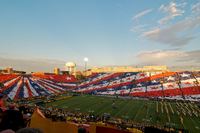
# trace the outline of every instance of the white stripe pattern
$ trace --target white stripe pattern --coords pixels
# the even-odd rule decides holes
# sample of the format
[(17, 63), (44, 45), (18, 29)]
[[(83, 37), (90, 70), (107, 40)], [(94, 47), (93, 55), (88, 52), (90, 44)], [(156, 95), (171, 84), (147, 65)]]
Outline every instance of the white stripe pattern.
[(22, 83), (22, 77), (19, 82), (17, 84), (8, 95), (8, 96), (10, 99), (14, 99), (15, 95), (16, 95), (17, 91)]
[(27, 87), (24, 85), (24, 98), (28, 98), (29, 96)]
[(27, 78), (28, 82), (27, 81), (29, 88), (30, 88), (33, 95), (34, 96), (39, 96), (39, 95), (36, 91), (32, 86), (30, 83), (30, 82)]

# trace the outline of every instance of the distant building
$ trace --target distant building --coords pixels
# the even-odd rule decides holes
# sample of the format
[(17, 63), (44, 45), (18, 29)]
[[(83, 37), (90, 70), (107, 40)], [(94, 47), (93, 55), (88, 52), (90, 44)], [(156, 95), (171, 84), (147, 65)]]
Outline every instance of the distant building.
[(60, 71), (61, 75), (69, 75), (69, 71)]
[(59, 69), (60, 70), (56, 69), (58, 70), (54, 69), (54, 73), (40, 72), (31, 72), (31, 74), (36, 75), (69, 75), (69, 71), (63, 71)]
[(55, 69), (54, 67), (54, 74), (59, 75), (60, 73), (60, 69), (56, 67)]
[(14, 72), (12, 73), (17, 74), (26, 74), (26, 72), (24, 71), (20, 71), (14, 70)]
[(13, 72), (14, 72), (12, 67), (7, 67), (9, 68), (6, 68), (8, 74), (13, 74)]
[(15, 70), (11, 67), (8, 67), (2, 70), (0, 70), (0, 73), (5, 74), (26, 74), (26, 72), (25, 71), (21, 71)]
[(54, 75), (54, 73), (42, 72), (31, 72), (32, 75)]
[(168, 66), (147, 66), (141, 67), (125, 66), (117, 66), (115, 67), (93, 67), (93, 68), (86, 71), (85, 73), (87, 73), (84, 75), (91, 75), (93, 73), (101, 73), (106, 72), (106, 73), (110, 72), (108, 73), (123, 72), (145, 72), (149, 73), (147, 72), (156, 73), (154, 74), (168, 71), (170, 70), (166, 67)]

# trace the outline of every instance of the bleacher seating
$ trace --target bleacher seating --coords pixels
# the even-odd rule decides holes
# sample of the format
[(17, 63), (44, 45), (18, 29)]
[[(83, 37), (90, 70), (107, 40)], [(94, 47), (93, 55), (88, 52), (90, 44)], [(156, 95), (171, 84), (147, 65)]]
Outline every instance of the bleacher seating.
[(71, 89), (75, 87), (76, 86), (75, 79), (73, 76), (59, 75), (10, 75), (2, 75), (4, 74), (0, 75), (0, 81), (3, 85), (3, 87), (1, 89), (0, 87), (1, 93), (8, 95), (9, 98), (12, 99), (27, 98), (37, 96), (41, 96), (54, 94), (58, 94), (63, 92), (67, 90), (67, 89)]
[(0, 82), (4, 84), (4, 88), (1, 88), (1, 92), (7, 94), (11, 99), (26, 98), (36, 96), (48, 95), (61, 93), (67, 90), (80, 93), (84, 93), (102, 95), (115, 95), (124, 96), (145, 97), (156, 98), (177, 99), (200, 100), (200, 72), (193, 72), (186, 71), (182, 72), (169, 72), (154, 74), (142, 72), (132, 72), (110, 73), (99, 73), (93, 74), (85, 79), (85, 80), (78, 83), (73, 76), (59, 75), (22, 75), (24, 76), (16, 75), (0, 75)]
[(200, 77), (200, 72), (191, 72), (185, 71), (183, 72), (170, 72), (160, 73), (152, 75), (148, 73), (138, 73), (134, 72), (118, 73), (101, 73), (92, 77), (87, 78), (87, 79), (78, 85), (77, 84), (77, 88), (73, 91), (77, 92), (84, 93), (89, 93), (101, 95), (109, 95), (130, 96), (143, 97), (160, 98), (177, 99), (200, 100), (200, 83), (199, 85)]
[(34, 74), (31, 76), (40, 78), (45, 79), (56, 82), (60, 82), (64, 83), (75, 82), (76, 80), (77, 79), (73, 76), (63, 75), (47, 74)]
[(0, 74), (0, 83), (3, 83), (17, 77), (17, 75), (11, 74)]

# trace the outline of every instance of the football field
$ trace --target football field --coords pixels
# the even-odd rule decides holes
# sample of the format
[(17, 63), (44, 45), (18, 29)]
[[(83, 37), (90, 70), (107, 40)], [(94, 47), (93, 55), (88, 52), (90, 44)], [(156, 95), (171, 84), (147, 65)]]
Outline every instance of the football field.
[(191, 102), (161, 101), (148, 100), (134, 99), (126, 99), (110, 97), (94, 96), (84, 95), (82, 96), (74, 96), (70, 98), (53, 102), (47, 104), (47, 106), (53, 106), (59, 108), (64, 108), (70, 111), (83, 112), (89, 113), (91, 112), (97, 115), (102, 115), (105, 113), (109, 113), (112, 117), (125, 119), (135, 121), (133, 122), (141, 123), (149, 125), (156, 125), (165, 126), (184, 129), (189, 130), (189, 132), (196, 133), (200, 132), (200, 108), (196, 104)]

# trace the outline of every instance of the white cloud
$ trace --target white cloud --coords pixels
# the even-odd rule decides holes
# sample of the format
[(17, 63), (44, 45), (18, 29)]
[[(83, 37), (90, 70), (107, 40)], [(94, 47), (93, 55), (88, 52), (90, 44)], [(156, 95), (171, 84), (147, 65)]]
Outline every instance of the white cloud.
[(199, 66), (200, 64), (200, 50), (192, 51), (187, 51), (187, 52), (175, 50), (157, 50), (153, 51), (150, 51), (142, 52), (137, 55), (137, 57), (139, 64), (144, 65), (166, 65), (170, 66), (187, 65), (194, 65)]
[[(177, 47), (183, 46), (189, 44), (191, 40), (195, 39), (195, 32), (192, 32), (196, 29), (200, 27), (200, 16), (192, 14), (186, 18), (185, 16), (183, 20), (181, 20), (171, 24), (172, 25), (163, 25), (164, 24), (178, 16), (182, 16), (185, 12), (184, 9), (186, 5), (186, 2), (179, 3), (171, 2), (169, 4), (163, 5), (160, 6), (159, 11), (164, 12), (166, 16), (158, 21), (161, 25), (159, 25), (151, 27), (150, 24), (143, 24), (139, 23), (138, 25), (134, 26), (130, 29), (130, 31), (139, 33), (141, 36), (146, 38), (151, 41), (157, 42), (163, 44), (169, 45)], [(142, 16), (147, 14), (149, 9), (144, 11), (143, 11), (134, 16), (133, 19), (136, 19)], [(198, 11), (200, 8), (200, 4), (198, 3), (197, 3), (190, 7), (192, 11)]]
[(145, 31), (145, 27), (147, 27), (147, 25), (140, 25), (142, 24), (134, 26), (130, 29), (130, 31), (135, 32), (136, 32), (140, 33)]
[[(56, 67), (60, 68), (62, 70), (67, 70), (67, 68), (65, 66), (66, 61), (61, 60), (49, 59), (34, 59), (36, 58), (31, 59), (25, 58), (27, 59), (13, 58), (15, 57), (11, 58), (3, 57), (1, 55), (0, 60), (0, 69), (3, 69), (7, 67), (12, 67), (16, 70), (20, 70), (28, 72), (53, 72), (53, 69)], [(83, 70), (84, 68), (83, 66), (77, 65), (77, 70)]]
[(17, 70), (27, 71), (28, 72), (37, 71), (52, 72), (54, 67), (58, 67), (63, 69), (64, 67), (65, 62), (63, 61), (57, 60), (41, 59), (37, 60), (39, 59), (20, 59), (8, 58), (4, 58), (0, 57), (0, 65), (2, 69), (8, 67), (8, 66), (12, 67)]
[(132, 19), (134, 20), (139, 19), (139, 18), (144, 16), (149, 13), (152, 12), (152, 9), (147, 9), (143, 11), (142, 11), (135, 15)]
[(182, 46), (188, 44), (191, 40), (195, 38), (190, 32), (191, 31), (196, 28), (200, 27), (200, 17), (190, 17), (192, 18), (188, 18), (168, 27), (164, 28), (155, 28), (151, 30), (145, 32), (144, 31), (142, 35), (148, 39), (152, 41), (173, 46)]
[(200, 2), (197, 3), (191, 6), (193, 7), (191, 7), (192, 13), (196, 14), (200, 14)]
[(182, 16), (184, 14), (184, 10), (182, 9), (186, 4), (187, 3), (183, 3), (178, 5), (174, 2), (171, 2), (167, 5), (162, 5), (160, 6), (159, 11), (160, 11), (166, 14), (166, 16), (158, 21), (158, 23), (163, 24), (164, 24), (178, 16)]

